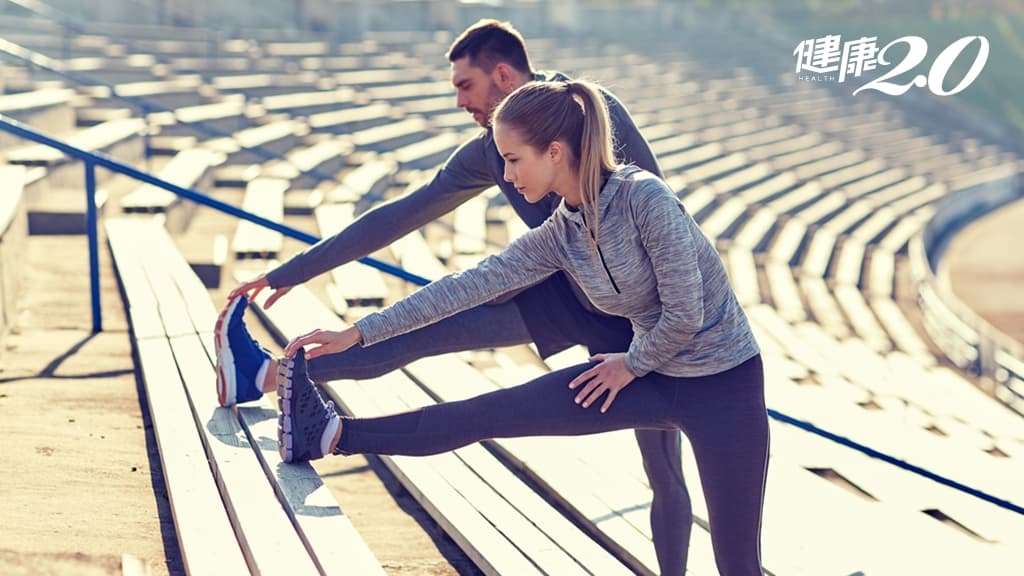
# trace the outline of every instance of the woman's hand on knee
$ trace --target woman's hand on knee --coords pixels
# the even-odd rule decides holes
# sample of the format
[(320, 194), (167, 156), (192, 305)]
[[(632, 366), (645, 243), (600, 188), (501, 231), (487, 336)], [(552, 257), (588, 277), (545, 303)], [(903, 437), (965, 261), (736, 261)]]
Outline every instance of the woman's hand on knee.
[(619, 392), (633, 381), (635, 377), (628, 369), (625, 361), (626, 353), (614, 353), (612, 354), (599, 354), (591, 357), (589, 361), (599, 363), (582, 373), (570, 382), (569, 389), (575, 389), (582, 385), (582, 390), (575, 396), (575, 402), (587, 408), (599, 399), (601, 395), (607, 392), (607, 396), (601, 407), (601, 412), (605, 413), (611, 406)]
[(342, 331), (322, 330), (318, 329), (293, 339), (284, 349), (284, 356), (291, 358), (301, 348), (312, 345), (313, 347), (306, 350), (306, 358), (310, 359), (325, 355), (342, 352), (361, 342), (362, 337), (357, 327), (352, 326)]

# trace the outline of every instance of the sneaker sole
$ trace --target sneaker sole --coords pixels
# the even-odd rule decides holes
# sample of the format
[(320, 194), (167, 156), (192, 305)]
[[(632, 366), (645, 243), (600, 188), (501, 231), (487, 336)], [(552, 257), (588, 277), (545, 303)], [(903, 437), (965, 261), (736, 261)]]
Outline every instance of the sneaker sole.
[(278, 446), (281, 459), (286, 463), (291, 463), (293, 458), (293, 424), (291, 416), (292, 412), (292, 404), (293, 380), (292, 380), (294, 360), (290, 358), (282, 358), (278, 365), (277, 381), (278, 385), (278, 404), (279, 408), (278, 423)]
[(237, 384), (234, 358), (230, 346), (226, 345), (228, 338), (227, 330), (230, 324), (227, 320), (232, 316), (243, 298), (237, 297), (219, 314), (215, 327), (215, 349), (217, 360), (217, 387), (218, 399), (221, 406), (228, 407), (234, 405), (237, 397)]

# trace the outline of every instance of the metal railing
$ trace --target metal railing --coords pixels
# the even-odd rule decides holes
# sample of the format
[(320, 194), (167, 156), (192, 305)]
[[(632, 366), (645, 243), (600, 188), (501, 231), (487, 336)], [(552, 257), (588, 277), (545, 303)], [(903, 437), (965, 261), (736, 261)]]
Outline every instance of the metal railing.
[[(15, 135), (58, 150), (69, 156), (83, 161), (85, 168), (86, 221), (89, 247), (90, 287), (93, 332), (102, 332), (102, 313), (100, 305), (99, 274), (95, 168), (99, 166), (168, 191), (178, 196), (238, 218), (249, 221), (287, 236), (311, 244), (318, 242), (321, 238), (265, 218), (213, 198), (200, 192), (171, 183), (139, 170), (101, 153), (90, 152), (50, 137), (22, 123), (0, 114), (0, 129)], [(420, 285), (428, 284), (430, 280), (408, 272), (400, 268), (370, 257), (363, 257), (360, 262), (407, 281)]]

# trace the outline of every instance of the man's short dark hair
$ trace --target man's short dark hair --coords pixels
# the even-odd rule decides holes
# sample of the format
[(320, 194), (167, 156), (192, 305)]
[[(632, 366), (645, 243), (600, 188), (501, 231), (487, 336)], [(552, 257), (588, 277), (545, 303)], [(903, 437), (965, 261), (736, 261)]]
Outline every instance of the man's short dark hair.
[(509, 22), (502, 22), (492, 19), (482, 19), (462, 32), (452, 44), (446, 56), (452, 62), (468, 56), (470, 64), (490, 73), (498, 63), (506, 63), (521, 73), (533, 74), (523, 37)]

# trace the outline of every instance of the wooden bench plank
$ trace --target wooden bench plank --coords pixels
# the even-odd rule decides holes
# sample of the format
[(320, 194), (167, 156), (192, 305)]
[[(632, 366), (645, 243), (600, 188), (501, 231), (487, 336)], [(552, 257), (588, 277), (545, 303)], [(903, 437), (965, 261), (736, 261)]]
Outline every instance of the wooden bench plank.
[(758, 273), (754, 254), (749, 250), (738, 247), (732, 247), (726, 254), (730, 281), (736, 292), (737, 298), (741, 305), (745, 307), (761, 303), (762, 299), (760, 292)]
[(805, 222), (799, 218), (793, 218), (786, 221), (771, 243), (770, 254), (772, 260), (788, 267), (794, 260), (807, 234), (807, 227)]
[(208, 463), (206, 453), (198, 435), (181, 432), (195, 429), (195, 424), (169, 343), (164, 337), (136, 340), (136, 347), (147, 393), (147, 399), (157, 441), (161, 448), (159, 452), (170, 499), (182, 556), (189, 572), (195, 574), (241, 574), (249, 571)]
[(303, 129), (302, 125), (292, 120), (279, 120), (266, 124), (243, 129), (234, 133), (230, 137), (208, 140), (201, 147), (227, 155), (226, 164), (230, 165), (263, 163), (266, 159), (265, 155), (253, 150), (258, 147), (265, 153), (270, 153), (283, 155), (294, 148)]
[(484, 254), (486, 247), (486, 212), (488, 201), (482, 194), (473, 197), (456, 208), (454, 214), (454, 222), (455, 234), (453, 240), (453, 249), (455, 254), (477, 256)]
[(219, 407), (211, 384), (216, 380), (214, 369), (198, 336), (194, 334), (171, 338), (171, 346), (194, 410), (196, 421), (204, 424), (201, 430), (225, 503), (254, 572), (267, 573), (314, 573), (317, 569), (268, 482), (258, 481), (264, 478), (264, 471), (254, 451), (253, 439), (249, 438), (232, 411)]
[(430, 82), (417, 82), (365, 88), (362, 93), (372, 101), (380, 101), (395, 102), (407, 100), (415, 100), (435, 96), (450, 96), (452, 89), (451, 84), (447, 81), (434, 81)]
[(317, 176), (310, 173), (314, 170), (326, 176), (334, 177), (342, 168), (346, 158), (352, 151), (352, 145), (346, 141), (328, 138), (310, 146), (302, 147), (292, 150), (286, 154), (286, 160), (268, 162), (261, 171), (262, 176), (290, 180), (292, 189), (314, 187), (322, 180)]
[(765, 264), (766, 276), (771, 294), (772, 304), (782, 318), (792, 323), (805, 321), (807, 317), (807, 311), (804, 305), (797, 285), (790, 267), (782, 262), (770, 261)]
[[(88, 151), (100, 151), (105, 150), (117, 143), (130, 139), (139, 137), (145, 126), (144, 120), (136, 118), (109, 121), (95, 126), (82, 129), (66, 135), (64, 139), (69, 145)], [(58, 150), (42, 144), (29, 144), (6, 153), (7, 162), (14, 164), (35, 165), (45, 164), (50, 165), (64, 161), (67, 157)]]
[(869, 295), (869, 301), (870, 305), (897, 349), (912, 357), (923, 366), (930, 366), (935, 364), (936, 360), (928, 346), (907, 319), (897, 303), (889, 297), (877, 295)]
[(664, 174), (682, 172), (684, 168), (707, 161), (722, 155), (725, 151), (724, 147), (718, 143), (709, 143), (659, 158), (659, 164)]
[(731, 173), (744, 166), (748, 165), (748, 158), (741, 152), (735, 152), (719, 158), (712, 159), (693, 167), (688, 168), (682, 173), (692, 181), (710, 182), (714, 180), (718, 190), (725, 192), (729, 191), (727, 188), (728, 182), (721, 184), (717, 184), (724, 174)]
[[(401, 147), (392, 152), (393, 157), (403, 169), (429, 169), (444, 161), (459, 145), (464, 139), (456, 132), (445, 132)], [(472, 122), (472, 118), (463, 112), (457, 113), (460, 118), (465, 118)]]
[[(389, 289), (380, 271), (356, 261), (354, 261), (331, 270), (332, 286), (339, 300), (335, 305), (335, 311), (342, 315), (348, 312), (349, 307), (383, 306), (389, 294)], [(321, 237), (327, 238), (333, 236), (351, 224), (354, 219), (355, 206), (351, 204), (328, 204), (316, 208), (315, 213)]]
[(862, 293), (855, 286), (841, 285), (834, 289), (835, 298), (840, 307), (844, 312), (855, 333), (875, 350), (879, 352), (887, 352), (893, 348), (886, 332), (879, 323)]
[(237, 96), (228, 98), (221, 102), (180, 107), (171, 112), (159, 112), (148, 115), (149, 121), (159, 126), (161, 136), (192, 136), (204, 134), (201, 128), (192, 124), (202, 122), (205, 127), (228, 133), (233, 133), (248, 125), (248, 120), (245, 116), (245, 110), (246, 104), (244, 98)]
[(394, 160), (386, 157), (367, 158), (361, 165), (344, 176), (340, 185), (332, 189), (327, 195), (327, 201), (333, 203), (348, 203), (357, 202), (363, 199), (374, 200), (381, 197), (399, 168)]
[[(430, 280), (436, 280), (446, 275), (448, 271), (431, 250), (423, 236), (419, 231), (414, 231), (392, 243), (392, 250), (401, 267), (410, 272)], [(408, 291), (413, 291), (419, 287), (408, 286)]]
[[(805, 443), (816, 438), (781, 424), (772, 423), (773, 459), (768, 485), (776, 488), (770, 492), (765, 511), (765, 550), (788, 551), (778, 555), (793, 567), (809, 573), (871, 571), (917, 571), (928, 565), (942, 573), (950, 565), (967, 565), (981, 560), (987, 555), (984, 548), (925, 516), (890, 504), (863, 501), (838, 486), (831, 486), (789, 462), (790, 457), (798, 458), (808, 451)], [(866, 475), (854, 472), (854, 466), (868, 465), (867, 472), (878, 474), (891, 470), (907, 479), (906, 474), (893, 468), (833, 445), (821, 447), (828, 450), (825, 468), (834, 468), (862, 488)], [(836, 543), (847, 542), (855, 538), (865, 548), (853, 549)], [(918, 535), (911, 542), (902, 537), (907, 533)], [(794, 547), (811, 547), (802, 554), (795, 552)], [(869, 534), (859, 527), (872, 526)], [(863, 554), (864, 549), (872, 549), (872, 554)]]
[[(691, 214), (694, 218), (699, 218), (701, 214), (706, 208), (714, 203), (716, 195), (714, 188), (710, 186), (701, 186), (687, 193), (684, 189), (681, 200), (687, 212)], [(687, 182), (686, 186), (689, 187), (689, 181), (685, 177), (681, 177)]]
[(269, 95), (262, 98), (260, 102), (261, 106), (268, 112), (278, 113), (283, 112), (298, 116), (308, 116), (312, 114), (344, 108), (353, 103), (355, 91), (346, 87), (330, 90), (325, 90), (298, 92), (276, 95)]
[[(776, 171), (793, 170), (799, 167), (808, 166), (822, 159), (827, 159), (843, 152), (843, 145), (833, 141), (811, 145), (814, 138), (809, 136), (806, 141), (802, 140), (798, 141), (802, 146), (794, 150), (789, 147), (782, 148), (784, 152), (773, 157), (771, 162)], [(799, 180), (806, 180), (810, 179), (797, 173)]]
[(815, 276), (801, 275), (798, 282), (814, 317), (830, 334), (838, 338), (843, 338), (850, 335), (850, 329), (831, 291), (823, 278)]
[(769, 208), (759, 208), (750, 217), (743, 222), (733, 240), (734, 246), (745, 249), (752, 252), (759, 252), (757, 250), (769, 235), (772, 229), (778, 221), (778, 216), (774, 211)]
[(878, 159), (872, 159), (870, 160), (864, 160), (819, 176), (819, 180), (824, 188), (829, 189), (843, 188), (843, 191), (850, 196), (847, 186), (850, 184), (882, 172), (886, 167), (886, 163)]
[(425, 119), (418, 117), (411, 117), (400, 121), (364, 129), (349, 135), (350, 140), (357, 150), (366, 150), (378, 152), (384, 152), (419, 141), (426, 135), (429, 127)]
[(21, 290), (28, 226), (24, 193), (28, 172), (24, 167), (4, 165), (0, 164), (0, 346), (8, 330), (16, 324)]
[(719, 237), (723, 236), (726, 232), (746, 210), (747, 206), (745, 201), (737, 196), (731, 196), (715, 208), (714, 211), (701, 221), (700, 228), (714, 245)]
[(240, 406), (238, 413), (251, 441), (255, 442), (265, 473), (274, 479), (274, 486), (289, 515), (296, 524), (319, 568), (325, 574), (355, 574), (371, 576), (383, 576), (385, 571), (339, 506), (328, 488), (311, 465), (284, 464), (280, 459), (276, 444), (277, 424), (277, 413), (271, 401), (266, 397), (256, 406)]
[(387, 123), (394, 119), (394, 111), (388, 103), (374, 103), (369, 105), (355, 107), (334, 111), (317, 113), (308, 117), (307, 122), (311, 129), (316, 132), (325, 131), (335, 133), (346, 133), (364, 129)]
[(165, 336), (156, 301), (141, 263), (142, 257), (138, 244), (133, 240), (136, 236), (139, 224), (125, 220), (106, 220), (105, 225), (109, 245), (122, 290), (126, 298), (131, 329), (135, 339), (161, 338)]
[[(211, 167), (218, 164), (223, 160), (223, 156), (203, 149), (191, 149), (181, 151), (156, 174), (157, 177), (173, 184), (187, 188), (195, 188), (200, 186)], [(173, 193), (149, 184), (143, 184), (121, 199), (122, 210), (126, 212), (165, 212), (180, 199)]]
[[(732, 139), (725, 142), (729, 149), (741, 149), (754, 161), (770, 160), (774, 168), (780, 171), (786, 170), (799, 163), (795, 159), (806, 151), (822, 145), (825, 136), (818, 132), (802, 134), (799, 127), (790, 125), (791, 130), (787, 133), (777, 134), (768, 132), (767, 137), (759, 138), (746, 138)], [(781, 160), (785, 165), (775, 165), (775, 160)]]
[[(246, 188), (242, 209), (275, 222), (282, 222), (284, 217), (284, 195), (291, 183), (286, 179), (260, 177), (250, 182)], [(232, 249), (238, 258), (250, 257), (275, 258), (280, 251), (283, 244), (283, 237), (281, 233), (248, 221), (239, 221), (232, 243)]]

